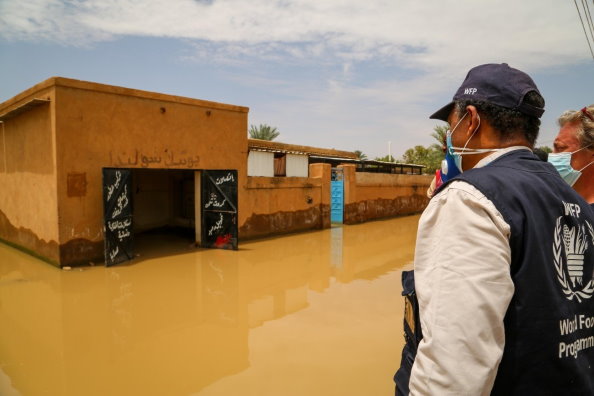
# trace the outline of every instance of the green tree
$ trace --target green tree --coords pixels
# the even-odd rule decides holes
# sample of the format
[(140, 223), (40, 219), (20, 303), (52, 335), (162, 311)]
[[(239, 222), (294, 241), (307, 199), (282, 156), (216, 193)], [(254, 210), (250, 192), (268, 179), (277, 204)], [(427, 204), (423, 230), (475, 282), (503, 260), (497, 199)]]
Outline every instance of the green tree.
[(257, 127), (254, 125), (250, 125), (250, 128), (248, 132), (250, 138), (257, 139), (272, 141), (281, 134), (276, 127), (272, 127), (266, 124), (261, 124)]
[(445, 156), (446, 134), (449, 128), (449, 125), (438, 125), (433, 128), (431, 136), (438, 142), (426, 147), (418, 145), (405, 151), (404, 156), (398, 161), (405, 163), (416, 164), (425, 166), (424, 173), (432, 174), (441, 167), (441, 163)]
[(433, 145), (426, 147), (418, 145), (413, 148), (406, 150), (402, 158), (402, 162), (412, 164), (425, 165), (424, 173), (434, 174), (436, 170), (441, 167), (441, 162), (444, 157), (441, 147), (434, 143)]
[(390, 162), (396, 162), (394, 157), (389, 155), (387, 155), (383, 157), (377, 157), (373, 159), (377, 161)]
[(548, 153), (552, 153), (553, 149), (548, 146), (540, 146), (538, 147), (537, 148), (537, 149), (542, 151), (548, 154)]
[(357, 156), (357, 159), (362, 160), (366, 160), (368, 159), (367, 155), (363, 153), (363, 152), (359, 150), (355, 150), (354, 152)]
[(446, 144), (446, 134), (449, 128), (447, 125), (443, 125), (439, 126), (439, 125), (434, 127), (434, 131), (431, 135), (438, 143), (438, 145), (440, 148)]

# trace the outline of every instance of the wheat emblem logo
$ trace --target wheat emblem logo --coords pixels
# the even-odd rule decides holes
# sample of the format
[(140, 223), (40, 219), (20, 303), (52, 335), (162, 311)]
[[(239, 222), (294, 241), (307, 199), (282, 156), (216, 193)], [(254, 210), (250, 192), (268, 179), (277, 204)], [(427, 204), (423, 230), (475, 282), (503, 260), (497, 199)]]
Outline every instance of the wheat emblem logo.
[[(556, 221), (553, 249), (554, 257), (554, 262), (558, 280), (565, 296), (569, 300), (573, 300), (574, 296), (578, 302), (591, 298), (594, 293), (594, 273), (588, 283), (584, 286), (584, 252), (588, 249), (589, 243), (587, 239), (587, 232), (590, 236), (590, 241), (594, 241), (594, 230), (591, 224), (587, 220), (585, 225), (569, 227), (561, 224), (562, 215)], [(564, 268), (564, 264), (562, 250), (565, 251), (567, 274)]]

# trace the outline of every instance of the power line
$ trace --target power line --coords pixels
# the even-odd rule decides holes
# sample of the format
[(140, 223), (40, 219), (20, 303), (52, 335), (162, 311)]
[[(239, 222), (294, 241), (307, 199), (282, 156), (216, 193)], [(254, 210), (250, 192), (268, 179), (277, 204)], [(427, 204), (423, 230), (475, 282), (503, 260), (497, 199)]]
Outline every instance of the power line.
[(590, 40), (586, 31), (584, 23), (582, 18), (581, 13), (577, 4), (576, 0), (574, 0), (574, 3), (578, 12), (578, 15), (584, 31), (588, 45), (589, 48), (593, 59), (594, 59), (594, 52), (590, 43)]
[[(584, 19), (587, 19), (586, 20), (590, 34), (589, 38), (593, 39), (592, 40), (593, 45), (594, 43), (594, 34), (593, 29), (592, 19), (587, 1), (588, 0), (581, 0), (582, 4), (582, 7), (584, 11)], [(588, 36), (586, 32), (585, 26), (582, 20), (582, 24), (584, 31), (584, 32), (588, 40)]]
[(592, 21), (592, 17), (590, 11), (589, 6), (586, 0), (582, 0), (582, 5), (584, 9), (586, 18), (587, 21), (589, 26), (590, 36), (591, 37), (593, 42), (594, 42), (594, 25)]

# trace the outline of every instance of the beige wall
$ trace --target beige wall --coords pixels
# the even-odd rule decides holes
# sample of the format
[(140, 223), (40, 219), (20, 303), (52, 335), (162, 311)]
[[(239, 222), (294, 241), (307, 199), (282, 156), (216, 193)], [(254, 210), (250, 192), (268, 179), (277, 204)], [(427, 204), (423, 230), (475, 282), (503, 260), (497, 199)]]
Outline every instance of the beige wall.
[(344, 223), (349, 224), (358, 223), (374, 219), (420, 213), (428, 203), (426, 192), (432, 179), (432, 175), (413, 175), (355, 172), (355, 165), (343, 165), (345, 185), (345, 202)]
[[(247, 108), (91, 83), (57, 78), (56, 82), (56, 140), (61, 263), (66, 264), (79, 262), (81, 258), (101, 258), (103, 243), (102, 167), (153, 169), (237, 169), (240, 186), (245, 184), (247, 157)], [(72, 186), (74, 182), (85, 187), (78, 190)], [(240, 193), (240, 212), (242, 205)]]
[(314, 229), (329, 228), (330, 164), (314, 164), (310, 166), (310, 178), (298, 177), (248, 177), (246, 187), (243, 191), (243, 205), (240, 210), (239, 235), (242, 239)]
[[(51, 87), (41, 86), (35, 87), (0, 105), (0, 114), (3, 118), (0, 129), (0, 239), (40, 256), (49, 261), (56, 263), (59, 259), (58, 246), (59, 242), (55, 158), (53, 154), (54, 143), (54, 120), (55, 96)], [(25, 105), (33, 99), (49, 100), (50, 102), (33, 106)]]
[[(172, 212), (171, 175), (165, 176), (168, 170), (196, 170), (233, 169), (238, 171), (238, 223), (240, 239), (330, 227), (330, 164), (313, 164), (309, 166), (309, 177), (248, 177), (247, 108), (56, 77), (43, 82), (0, 105), (0, 117), (33, 98), (50, 99), (49, 103), (30, 108), (4, 122), (0, 154), (0, 238), (34, 252), (59, 265), (83, 264), (103, 258), (103, 239), (102, 167), (138, 168), (136, 180), (156, 191), (151, 197), (137, 191), (138, 218), (137, 230), (176, 222)], [(422, 176), (356, 173), (353, 165), (345, 165), (345, 223), (356, 223), (372, 219), (420, 212), (427, 203), (425, 192), (432, 177)], [(252, 140), (251, 144), (258, 144), (270, 149), (282, 143), (258, 142)], [(168, 205), (170, 209), (162, 213), (154, 212)], [(283, 145), (293, 150), (300, 146)]]

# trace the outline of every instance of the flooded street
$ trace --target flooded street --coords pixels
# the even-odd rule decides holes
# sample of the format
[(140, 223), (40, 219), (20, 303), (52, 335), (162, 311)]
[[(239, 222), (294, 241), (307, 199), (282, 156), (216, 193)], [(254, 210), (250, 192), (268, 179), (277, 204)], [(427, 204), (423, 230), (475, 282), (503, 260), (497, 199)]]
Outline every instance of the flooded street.
[(402, 329), (403, 305), (400, 282), (401, 271), (412, 267), (415, 236), (419, 215), (262, 240), (241, 242), (239, 251), (193, 249), (188, 240), (168, 235), (151, 234), (138, 238), (137, 250), (139, 257), (129, 264), (106, 268), (100, 264), (64, 271), (0, 243), (0, 395), (4, 396), (157, 395), (393, 395), (392, 377), (399, 363), (403, 340)]

